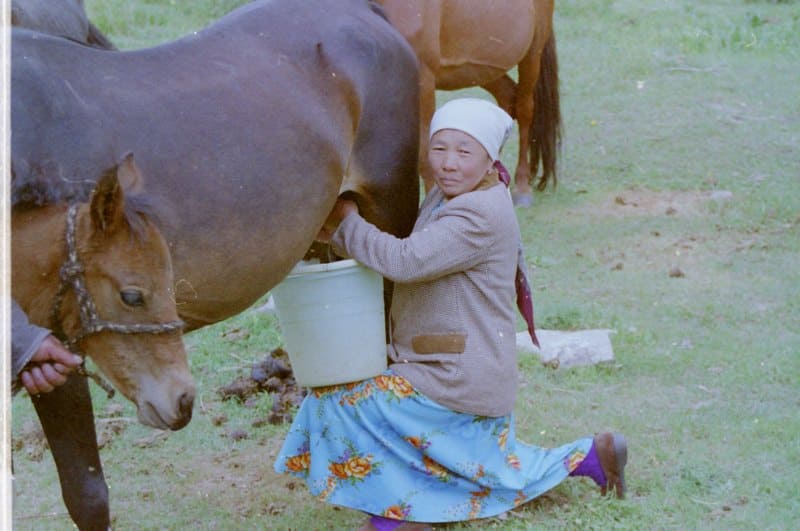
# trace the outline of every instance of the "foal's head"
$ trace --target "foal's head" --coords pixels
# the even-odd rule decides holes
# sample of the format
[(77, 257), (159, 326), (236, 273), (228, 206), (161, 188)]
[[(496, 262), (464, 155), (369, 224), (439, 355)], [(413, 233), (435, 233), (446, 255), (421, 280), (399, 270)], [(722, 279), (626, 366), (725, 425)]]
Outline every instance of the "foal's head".
[[(66, 219), (67, 260), (62, 268), (62, 282), (66, 282), (55, 322), (46, 324), (61, 328), (66, 338), (95, 362), (116, 388), (137, 405), (139, 420), (144, 424), (163, 429), (178, 429), (186, 425), (191, 418), (194, 395), (194, 385), (189, 369), (174, 297), (173, 272), (168, 244), (154, 223), (153, 211), (142, 192), (141, 177), (130, 153), (99, 179), (88, 202), (71, 207)], [(24, 223), (13, 228), (24, 230)]]

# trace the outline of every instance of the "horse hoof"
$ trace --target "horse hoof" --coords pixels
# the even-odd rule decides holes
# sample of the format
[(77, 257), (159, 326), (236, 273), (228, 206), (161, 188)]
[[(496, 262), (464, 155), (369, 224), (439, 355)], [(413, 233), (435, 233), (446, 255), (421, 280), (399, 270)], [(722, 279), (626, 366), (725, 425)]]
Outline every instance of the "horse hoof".
[(516, 193), (516, 192), (512, 194), (513, 206), (521, 208), (528, 208), (533, 206), (533, 195), (530, 193)]

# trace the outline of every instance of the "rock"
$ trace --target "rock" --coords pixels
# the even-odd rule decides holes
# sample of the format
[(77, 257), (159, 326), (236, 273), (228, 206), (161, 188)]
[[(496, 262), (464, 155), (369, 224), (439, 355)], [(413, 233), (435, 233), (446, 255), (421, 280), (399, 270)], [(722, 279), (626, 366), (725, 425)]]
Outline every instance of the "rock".
[(536, 330), (536, 334), (542, 348), (537, 348), (532, 342), (527, 332), (519, 332), (516, 337), (517, 351), (521, 354), (536, 354), (544, 364), (554, 368), (567, 368), (576, 366), (593, 365), (604, 362), (612, 361), (614, 357), (610, 336), (613, 330), (605, 329), (596, 329), (594, 330), (564, 331)]

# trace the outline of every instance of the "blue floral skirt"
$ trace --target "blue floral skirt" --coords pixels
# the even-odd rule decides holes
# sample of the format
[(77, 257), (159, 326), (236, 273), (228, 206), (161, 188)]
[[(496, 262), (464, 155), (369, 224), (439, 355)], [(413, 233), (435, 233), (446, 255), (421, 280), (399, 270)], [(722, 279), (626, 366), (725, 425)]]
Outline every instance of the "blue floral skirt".
[(591, 448), (593, 438), (589, 437), (552, 449), (541, 448), (515, 440), (514, 416), (488, 417), (455, 412), (436, 403), (415, 390), (407, 380), (389, 370), (379, 376), (356, 383), (312, 389), (299, 409), (274, 466), (277, 472), (290, 474), (305, 480), (311, 493), (326, 502), (394, 519), (432, 523), (458, 521), (496, 516), (536, 497), (558, 485), (579, 465)]

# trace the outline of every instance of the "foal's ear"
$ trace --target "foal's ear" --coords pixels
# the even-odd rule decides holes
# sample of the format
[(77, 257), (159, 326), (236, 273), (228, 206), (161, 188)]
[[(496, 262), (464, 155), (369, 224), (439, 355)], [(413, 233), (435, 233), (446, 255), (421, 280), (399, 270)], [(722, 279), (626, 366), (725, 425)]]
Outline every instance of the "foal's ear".
[(132, 153), (128, 153), (115, 166), (104, 173), (98, 181), (93, 193), (91, 201), (91, 216), (95, 229), (107, 235), (113, 233), (124, 220), (124, 199), (125, 193), (134, 192), (140, 188), (141, 181), (139, 172), (134, 162)]
[(123, 189), (126, 194), (136, 194), (142, 192), (143, 182), (141, 174), (134, 160), (134, 156), (132, 152), (127, 152), (121, 159), (116, 168), (117, 177)]

